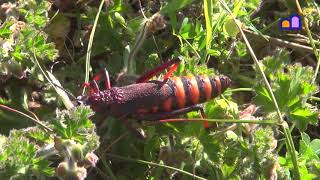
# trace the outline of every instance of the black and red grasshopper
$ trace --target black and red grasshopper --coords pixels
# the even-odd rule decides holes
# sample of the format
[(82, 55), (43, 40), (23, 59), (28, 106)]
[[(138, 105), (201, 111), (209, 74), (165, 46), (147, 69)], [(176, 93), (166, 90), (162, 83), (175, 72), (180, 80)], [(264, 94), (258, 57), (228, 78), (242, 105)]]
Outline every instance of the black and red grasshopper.
[[(179, 77), (170, 77), (170, 76), (179, 64), (180, 60), (178, 59), (174, 59), (163, 64), (147, 72), (138, 79), (135, 84), (119, 87), (111, 87), (108, 72), (105, 70), (99, 73), (94, 77), (93, 81), (86, 85), (91, 88), (89, 94), (85, 96), (79, 96), (77, 99), (79, 103), (90, 106), (95, 112), (103, 114), (107, 116), (109, 115), (124, 120), (129, 117), (139, 120), (153, 120), (153, 121), (170, 118), (193, 111), (200, 110), (204, 114), (201, 104), (220, 95), (231, 85), (231, 80), (225, 76), (218, 77), (198, 76), (191, 75)], [(170, 69), (162, 81), (156, 80), (148, 81), (153, 77), (166, 69)], [(99, 90), (98, 83), (103, 77), (106, 89), (101, 91)], [(208, 126), (206, 123), (204, 127)]]

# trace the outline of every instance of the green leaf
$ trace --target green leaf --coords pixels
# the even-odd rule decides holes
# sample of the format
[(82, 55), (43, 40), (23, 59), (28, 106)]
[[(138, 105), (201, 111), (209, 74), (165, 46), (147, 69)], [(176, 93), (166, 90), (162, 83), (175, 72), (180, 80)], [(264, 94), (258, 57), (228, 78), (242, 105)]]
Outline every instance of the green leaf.
[(219, 153), (222, 149), (222, 144), (216, 139), (210, 136), (202, 135), (199, 140), (203, 146), (203, 150), (206, 154), (210, 161), (218, 162), (219, 158), (220, 158), (220, 154)]
[[(282, 60), (278, 62), (280, 56), (284, 58), (288, 55), (285, 53), (279, 52), (275, 59), (269, 58), (264, 59), (263, 66), (266, 72), (267, 78), (269, 78), (270, 82), (272, 88), (280, 110), (282, 114), (287, 116), (290, 120), (295, 122), (300, 130), (305, 130), (308, 124), (313, 124), (317, 122), (317, 117), (316, 108), (306, 103), (308, 99), (311, 95), (316, 93), (316, 85), (310, 83), (313, 77), (313, 70), (309, 67), (303, 67), (299, 64), (290, 65), (286, 65), (287, 62)], [(263, 110), (269, 113), (275, 113), (275, 108), (268, 92), (263, 83), (259, 83), (256, 88), (257, 97), (256, 95), (255, 100), (257, 104), (262, 106)]]
[(32, 171), (32, 162), (35, 158), (36, 154), (36, 146), (26, 138), (22, 136), (23, 131), (11, 131), (9, 136), (4, 143), (1, 149), (0, 158), (0, 177), (7, 178), (9, 178), (15, 176), (19, 177), (21, 175), (25, 175)]
[(236, 50), (239, 57), (244, 57), (247, 53), (246, 45), (245, 44), (241, 42), (237, 42), (236, 45)]
[(33, 139), (39, 142), (46, 143), (46, 142), (50, 142), (50, 135), (42, 130), (37, 128), (38, 129), (30, 129), (27, 133), (26, 135), (31, 139)]
[(212, 49), (208, 49), (207, 52), (210, 56), (214, 56), (217, 57), (221, 55), (220, 51)]
[(315, 139), (311, 141), (310, 146), (314, 152), (319, 158), (320, 154), (320, 139)]
[(207, 113), (208, 118), (218, 118), (225, 119), (223, 118), (232, 119), (237, 119), (239, 115), (238, 108), (237, 104), (231, 101), (230, 101), (223, 99), (214, 100), (206, 104), (205, 109), (206, 115)]
[(145, 157), (148, 159), (146, 160), (151, 160), (156, 159), (156, 153), (160, 144), (159, 138), (155, 137), (154, 137), (150, 139), (149, 139), (145, 142), (144, 151)]
[(237, 27), (236, 22), (232, 19), (234, 18), (229, 17), (229, 19), (228, 17), (224, 23), (223, 28), (223, 29), (226, 34), (231, 37), (236, 37), (239, 32), (240, 32), (238, 28)]
[(114, 14), (115, 18), (119, 24), (120, 23), (122, 26), (126, 27), (127, 25), (126, 26), (126, 21), (120, 13), (116, 12)]
[(32, 1), (28, 3), (19, 3), (19, 12), (23, 15), (26, 20), (26, 23), (31, 24), (32, 24), (37, 28), (44, 28), (46, 24), (49, 20), (48, 15), (48, 11), (50, 7), (50, 6), (49, 2), (45, 1)]
[(281, 50), (280, 52), (276, 52), (278, 53), (274, 56), (268, 56), (264, 58), (262, 63), (264, 71), (269, 78), (273, 81), (276, 77), (275, 78), (276, 73), (278, 73), (284, 69), (287, 64), (288, 66), (289, 62), (289, 55), (287, 51)]
[(78, 106), (68, 111), (66, 111), (58, 112), (57, 117), (53, 122), (53, 128), (57, 135), (63, 139), (67, 139), (67, 140), (71, 139), (76, 141), (78, 143), (83, 144), (81, 145), (86, 144), (88, 152), (90, 152), (96, 149), (99, 145), (99, 138), (95, 132), (95, 127), (91, 120), (88, 118), (93, 115), (93, 114), (92, 110), (88, 107), (84, 106)]
[(185, 39), (189, 39), (193, 37), (192, 36), (193, 25), (190, 23), (188, 18), (184, 18), (183, 23), (182, 21), (181, 27), (179, 31), (179, 35), (183, 38)]
[(50, 37), (54, 39), (58, 39), (59, 38), (63, 40), (64, 39), (67, 37), (70, 30), (71, 22), (71, 20), (67, 17), (61, 13), (59, 13), (52, 19), (50, 24), (48, 24), (45, 30), (45, 31)]
[(206, 48), (209, 49), (211, 48), (212, 33), (213, 30), (212, 29), (213, 25), (212, 24), (213, 6), (213, 1), (211, 0), (204, 0), (204, 12), (206, 27)]
[(309, 142), (310, 144), (310, 139), (308, 135), (304, 133), (302, 133), (301, 139), (299, 143), (299, 150), (300, 156), (304, 159), (302, 160), (307, 160), (307, 161), (318, 157), (312, 152), (314, 151), (310, 148), (309, 144), (310, 146)]
[(13, 23), (13, 21), (8, 21), (4, 22), (3, 24), (1, 24), (0, 28), (1, 26), (0, 31), (0, 37), (6, 39), (8, 39), (12, 33), (12, 30), (11, 32), (10, 27)]
[(257, 96), (255, 97), (255, 101), (258, 105), (262, 105), (263, 110), (267, 112), (269, 112), (273, 111), (275, 107), (274, 106), (272, 102), (272, 99), (267, 89), (263, 86), (259, 86), (256, 88), (256, 92)]
[(166, 15), (174, 14), (180, 9), (181, 9), (186, 6), (192, 3), (195, 0), (183, 0), (175, 1), (177, 0), (173, 0), (169, 1), (161, 10), (160, 13)]
[(38, 172), (36, 173), (42, 174), (49, 177), (54, 175), (55, 173), (55, 168), (49, 166), (52, 164), (47, 160), (37, 158), (33, 160), (33, 164), (32, 167), (33, 171)]
[(16, 61), (23, 61), (26, 56), (22, 51), (22, 46), (18, 44), (15, 46), (15, 47), (13, 52), (11, 53), (10, 53), (14, 58)]
[(236, 1), (236, 3), (233, 9), (233, 13), (235, 16), (236, 18), (239, 13), (240, 13), (242, 6), (243, 8), (244, 0), (238, 0), (240, 1)]
[(307, 128), (307, 124), (316, 124), (318, 120), (318, 113), (316, 111), (312, 111), (311, 109), (306, 108), (304, 109), (296, 109), (291, 111), (289, 116), (292, 121), (296, 122), (298, 128), (303, 131)]
[(301, 140), (308, 145), (310, 144), (310, 139), (309, 135), (303, 132), (301, 134)]

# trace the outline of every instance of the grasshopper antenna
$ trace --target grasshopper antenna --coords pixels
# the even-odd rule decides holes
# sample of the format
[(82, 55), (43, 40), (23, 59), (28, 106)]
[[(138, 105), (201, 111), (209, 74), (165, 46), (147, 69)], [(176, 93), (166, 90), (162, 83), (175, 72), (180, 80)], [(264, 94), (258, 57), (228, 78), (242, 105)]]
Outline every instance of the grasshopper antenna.
[(55, 83), (52, 84), (59, 88), (65, 92), (72, 98), (75, 100), (77, 100), (77, 99), (72, 93), (61, 86)]
[[(77, 99), (72, 93), (61, 86), (53, 82), (52, 83), (52, 84), (65, 92), (72, 98), (75, 100), (77, 100)], [(66, 64), (66, 62), (64, 61), (57, 61), (53, 63), (50, 68), (50, 73), (53, 74), (53, 69), (55, 66), (56, 65), (61, 63)]]
[(66, 64), (65, 61), (57, 61), (53, 63), (50, 68), (50, 72), (53, 73), (53, 70), (54, 66), (61, 63)]
[[(72, 99), (77, 100), (76, 95), (75, 97), (72, 93), (61, 86), (53, 82), (52, 83), (53, 85), (67, 93)], [(39, 81), (43, 83), (44, 83), (44, 81), (37, 79)]]

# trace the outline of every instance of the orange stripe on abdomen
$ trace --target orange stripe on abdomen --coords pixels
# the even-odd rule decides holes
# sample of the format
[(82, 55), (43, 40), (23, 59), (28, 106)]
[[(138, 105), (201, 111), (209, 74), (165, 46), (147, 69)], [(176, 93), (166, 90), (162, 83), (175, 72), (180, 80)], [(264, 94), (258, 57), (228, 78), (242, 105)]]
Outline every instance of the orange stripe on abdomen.
[(185, 100), (186, 100), (184, 88), (183, 84), (180, 78), (178, 77), (173, 77), (172, 80), (176, 89), (175, 90), (175, 94), (176, 98), (177, 108), (184, 108), (185, 106)]
[(211, 99), (212, 95), (211, 96), (212, 92), (212, 88), (210, 80), (208, 77), (209, 76), (202, 76), (203, 81), (204, 85), (205, 95), (207, 101)]
[(163, 110), (168, 112), (172, 110), (172, 98), (170, 97), (166, 99), (162, 104)]
[(154, 106), (151, 108), (151, 112), (154, 113), (158, 112), (159, 109), (158, 106)]
[(199, 103), (200, 95), (199, 89), (195, 76), (191, 75), (188, 75), (187, 78), (189, 79), (190, 85), (190, 92), (189, 90), (190, 94), (190, 97), (192, 104), (197, 104)]

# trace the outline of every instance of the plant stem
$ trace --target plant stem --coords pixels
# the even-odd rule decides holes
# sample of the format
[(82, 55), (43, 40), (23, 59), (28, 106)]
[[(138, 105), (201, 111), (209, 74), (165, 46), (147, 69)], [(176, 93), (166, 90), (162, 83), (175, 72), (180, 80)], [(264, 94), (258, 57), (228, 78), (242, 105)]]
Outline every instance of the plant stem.
[[(85, 74), (85, 83), (88, 83), (89, 81), (90, 62), (92, 46), (93, 42), (93, 40), (95, 33), (97, 25), (102, 8), (105, 1), (106, 0), (101, 0), (98, 11), (95, 18), (94, 24), (91, 31), (88, 43), (88, 46), (86, 55), (86, 59)], [(85, 85), (82, 94), (83, 96), (86, 88)]]
[(236, 88), (234, 89), (230, 89), (225, 92), (254, 92), (254, 89), (252, 88)]
[(202, 180), (207, 180), (204, 178), (196, 175), (180, 169), (173, 167), (161, 164), (159, 164), (147, 161), (134, 159), (130, 158), (124, 157), (121, 156), (108, 153), (109, 154), (105, 154), (108, 156), (112, 158), (115, 158), (123, 160), (137, 163), (142, 164), (153, 166), (164, 168), (170, 169), (176, 171), (177, 171), (190, 176), (194, 178)]
[(246, 44), (248, 49), (251, 56), (255, 62), (261, 75), (262, 75), (264, 81), (267, 87), (268, 91), (270, 94), (275, 107), (277, 111), (278, 117), (279, 115), (279, 123), (282, 123), (283, 121), (283, 120), (278, 104), (274, 95), (272, 89), (260, 64), (256, 56), (255, 55), (253, 50), (242, 29), (236, 19), (236, 18), (228, 7), (223, 0), (219, 0), (219, 1), (230, 14), (235, 22)]
[(111, 169), (107, 163), (107, 162), (104, 161), (106, 160), (101, 160), (102, 163), (105, 168), (105, 169), (111, 177), (112, 180), (117, 180), (117, 179)]
[(311, 95), (310, 100), (319, 101), (320, 101), (320, 98), (318, 97), (312, 96)]
[(298, 0), (295, 0), (295, 3), (297, 7), (298, 12), (302, 19), (303, 23), (304, 26), (310, 42), (310, 46), (311, 45), (313, 50), (315, 54), (315, 56), (317, 59), (317, 64), (314, 76), (311, 83), (313, 84), (315, 81), (319, 70), (320, 64), (320, 54), (317, 49), (314, 41), (312, 37), (311, 32), (309, 28), (307, 20), (304, 15)]
[(293, 142), (287, 123), (284, 121), (277, 102), (272, 90), (272, 89), (261, 66), (256, 56), (255, 55), (253, 50), (242, 29), (240, 25), (237, 21), (236, 18), (223, 0), (219, 0), (219, 1), (228, 12), (233, 19), (236, 24), (247, 47), (251, 56), (256, 64), (260, 73), (262, 76), (266, 86), (270, 95), (279, 117), (278, 123), (279, 123), (285, 133), (286, 142), (288, 147), (288, 151), (290, 152), (292, 156), (292, 160), (294, 168), (294, 173), (297, 178), (297, 179), (301, 179), (298, 166), (297, 159), (294, 146), (292, 146)]
[(2, 104), (0, 104), (0, 108), (13, 112), (14, 112), (30, 119), (35, 123), (41, 126), (42, 128), (51, 133), (53, 132), (53, 130), (45, 125), (40, 121), (39, 121), (36, 119), (20, 111), (7, 106)]
[(259, 38), (259, 40), (267, 42), (268, 41), (273, 44), (278, 45), (284, 47), (285, 47), (302, 51), (310, 53), (316, 53), (317, 55), (317, 51), (314, 51), (310, 46), (302, 45), (298, 43), (293, 42), (272, 37), (265, 35), (261, 36), (260, 34), (253, 32), (249, 30), (244, 29), (243, 31), (247, 34), (247, 35), (252, 36), (256, 38)]
[(144, 42), (146, 38), (147, 32), (148, 32), (147, 27), (148, 19), (146, 19), (143, 25), (141, 30), (137, 36), (135, 43), (129, 54), (129, 56), (127, 62), (127, 67), (124, 68), (123, 73), (127, 73), (127, 71), (130, 74), (134, 73), (131, 71), (133, 70), (132, 63), (134, 60), (136, 54), (141, 47)]
[(292, 160), (295, 171), (294, 172), (296, 176), (297, 179), (301, 179), (299, 171), (299, 167), (297, 161), (297, 156), (296, 154), (294, 145), (293, 140), (291, 135), (290, 130), (288, 127), (288, 126), (286, 122), (283, 122), (287, 125), (284, 126), (285, 127), (287, 126), (287, 128), (284, 128), (285, 135), (287, 144), (287, 146), (290, 146), (287, 148), (292, 150), (288, 152), (290, 153)]
[(249, 120), (231, 119), (212, 119), (194, 118), (190, 119), (182, 118), (176, 118), (174, 119), (167, 119), (155, 121), (154, 122), (146, 123), (147, 125), (154, 124), (164, 123), (173, 122), (186, 122), (203, 121), (213, 122), (226, 123), (244, 123), (261, 124), (276, 124), (277, 122), (278, 121), (270, 120)]

